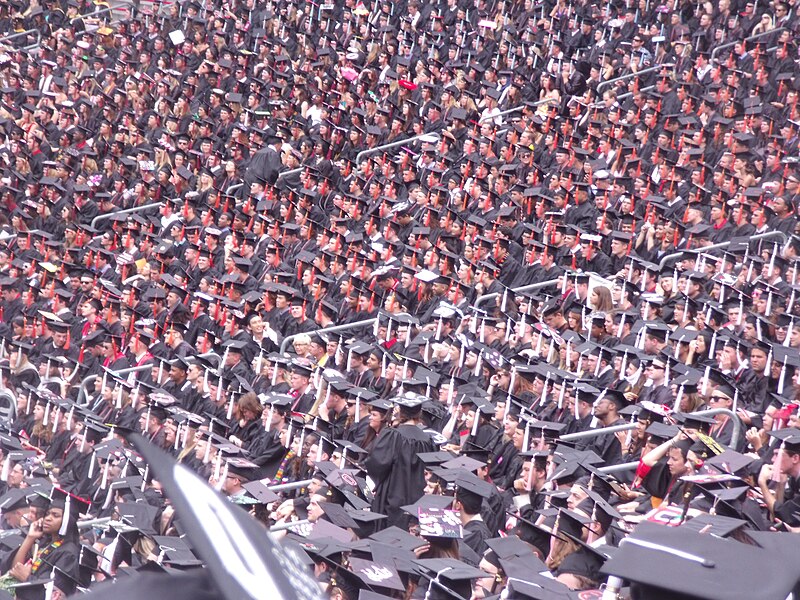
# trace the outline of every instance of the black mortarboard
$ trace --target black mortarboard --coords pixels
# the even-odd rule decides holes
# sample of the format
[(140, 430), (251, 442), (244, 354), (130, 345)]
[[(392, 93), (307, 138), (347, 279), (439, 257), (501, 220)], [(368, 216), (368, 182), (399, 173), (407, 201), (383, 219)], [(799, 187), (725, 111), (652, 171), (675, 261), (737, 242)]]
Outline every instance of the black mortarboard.
[(645, 521), (640, 523), (631, 535), (620, 543), (618, 550), (600, 571), (630, 581), (632, 597), (653, 600), (685, 600), (697, 598), (751, 599), (753, 582), (758, 581), (758, 598), (765, 600), (783, 600), (794, 588), (800, 575), (800, 555), (784, 556), (769, 549), (738, 543), (693, 531), (685, 527), (669, 527)]

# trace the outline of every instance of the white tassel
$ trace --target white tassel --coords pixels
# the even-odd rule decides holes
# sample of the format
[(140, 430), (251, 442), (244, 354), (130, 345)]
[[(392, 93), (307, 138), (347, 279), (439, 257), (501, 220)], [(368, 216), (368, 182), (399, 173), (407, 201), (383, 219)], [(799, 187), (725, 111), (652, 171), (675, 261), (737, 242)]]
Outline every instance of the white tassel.
[(71, 497), (68, 493), (65, 500), (65, 507), (63, 512), (62, 521), (58, 534), (63, 537), (67, 534), (70, 519), (71, 503)]
[(203, 464), (208, 464), (208, 463), (210, 459), (211, 443), (212, 444), (210, 435), (209, 435), (206, 440), (206, 445), (204, 453), (203, 462)]
[(292, 434), (292, 425), (291, 421), (290, 421), (286, 431), (287, 431), (286, 436), (285, 446), (287, 449), (290, 448), (291, 444)]
[(297, 455), (298, 457), (302, 457), (304, 447), (305, 437), (305, 428), (302, 428), (301, 431), (299, 442)]
[(270, 430), (274, 412), (274, 405), (270, 405), (266, 422), (264, 428), (265, 432)]
[(530, 421), (526, 421), (525, 428), (523, 440), (523, 444), (521, 450), (523, 452), (527, 452), (530, 436)]
[(276, 360), (277, 361), (273, 361), (273, 371), (271, 381), (271, 386), (273, 387), (276, 385), (278, 376), (279, 368), (279, 362)]
[(106, 489), (108, 482), (109, 469), (110, 461), (110, 456), (106, 461), (104, 466), (102, 478), (100, 488), (102, 489)]
[(221, 491), (222, 487), (224, 483), (227, 478), (229, 467), (228, 462), (226, 461), (221, 477), (219, 471), (219, 462), (217, 468), (215, 475), (217, 482), (215, 488), (217, 491)]
[(2, 468), (2, 472), (0, 474), (0, 481), (7, 482), (10, 471), (10, 455), (7, 455), (4, 460)]

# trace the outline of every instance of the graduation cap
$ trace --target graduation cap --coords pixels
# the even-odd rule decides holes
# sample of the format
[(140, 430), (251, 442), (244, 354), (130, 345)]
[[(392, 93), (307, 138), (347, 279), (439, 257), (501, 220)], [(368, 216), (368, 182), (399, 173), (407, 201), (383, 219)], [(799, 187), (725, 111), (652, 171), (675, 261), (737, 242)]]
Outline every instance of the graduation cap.
[(18, 488), (10, 488), (0, 499), (0, 511), (3, 513), (7, 513), (20, 508), (26, 508), (29, 506), (28, 501), (28, 495), (24, 489)]
[(416, 518), (423, 511), (428, 511), (431, 509), (438, 509), (443, 510), (451, 507), (453, 500), (451, 496), (426, 494), (420, 497), (417, 501), (412, 504), (400, 507), (403, 511)]
[(136, 434), (129, 434), (129, 439), (147, 462), (181, 517), (186, 536), (207, 568), (218, 594), (229, 600), (253, 597), (318, 598), (316, 583), (310, 576), (297, 556), (283, 549), (257, 528), (249, 515), (227, 502), (194, 473)]
[(18, 597), (30, 597), (32, 593), (43, 598), (50, 598), (55, 589), (60, 590), (64, 597), (74, 594), (80, 583), (72, 576), (57, 566), (53, 566), (51, 570), (46, 569), (42, 570), (49, 573), (48, 577), (32, 579), (23, 583), (13, 585), (13, 588), (17, 591)]
[(650, 600), (683, 599), (709, 597), (710, 591), (714, 598), (751, 598), (753, 582), (758, 582), (758, 597), (767, 600), (784, 600), (794, 588), (800, 575), (800, 556), (784, 556), (774, 550), (738, 543), (693, 531), (685, 526), (669, 527), (646, 521), (639, 524), (631, 535), (620, 543), (618, 551), (602, 566), (601, 572), (621, 578), (629, 582), (632, 596)]
[(685, 528), (699, 533), (701, 532), (723, 538), (731, 536), (736, 531), (748, 526), (748, 521), (741, 519), (716, 514), (714, 515), (702, 513), (685, 521), (681, 526)]
[(455, 511), (437, 507), (418, 507), (417, 517), (420, 528), (419, 536), (427, 537), (461, 539), (463, 536), (462, 524), (458, 515)]
[(361, 581), (364, 584), (370, 588), (384, 588), (399, 591), (405, 591), (405, 586), (401, 578), (394, 566), (384, 563), (379, 564), (375, 562), (368, 560), (351, 556), (348, 561), (350, 569)]
[(468, 598), (471, 593), (471, 580), (487, 577), (487, 573), (479, 569), (470, 566), (460, 560), (453, 558), (432, 558), (430, 559), (417, 559), (413, 561), (420, 573), (429, 576), (428, 597), (433, 598), (454, 598), (459, 599)]
[(786, 449), (794, 453), (800, 453), (800, 429), (795, 427), (791, 428), (786, 428), (772, 431), (768, 434), (782, 442), (782, 446)]

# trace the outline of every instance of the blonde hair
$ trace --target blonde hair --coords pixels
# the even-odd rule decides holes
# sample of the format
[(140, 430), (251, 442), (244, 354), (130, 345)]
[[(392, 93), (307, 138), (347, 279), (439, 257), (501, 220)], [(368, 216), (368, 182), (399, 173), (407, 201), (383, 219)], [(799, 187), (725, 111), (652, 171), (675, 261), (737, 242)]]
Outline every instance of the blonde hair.
[(311, 342), (311, 338), (307, 333), (303, 333), (296, 336), (293, 340), (293, 345), (297, 344), (301, 344), (309, 345)]

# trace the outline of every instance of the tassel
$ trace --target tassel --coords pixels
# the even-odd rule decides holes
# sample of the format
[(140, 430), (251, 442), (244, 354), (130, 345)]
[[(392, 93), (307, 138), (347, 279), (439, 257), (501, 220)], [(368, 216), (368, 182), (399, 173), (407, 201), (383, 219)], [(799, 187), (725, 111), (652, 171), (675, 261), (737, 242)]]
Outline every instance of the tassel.
[(65, 501), (65, 506), (62, 517), (62, 523), (58, 533), (62, 537), (67, 534), (70, 522), (71, 500), (71, 495), (67, 494)]

